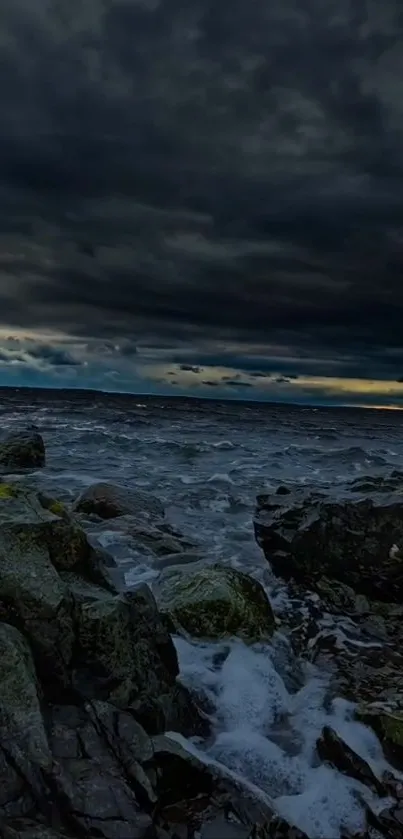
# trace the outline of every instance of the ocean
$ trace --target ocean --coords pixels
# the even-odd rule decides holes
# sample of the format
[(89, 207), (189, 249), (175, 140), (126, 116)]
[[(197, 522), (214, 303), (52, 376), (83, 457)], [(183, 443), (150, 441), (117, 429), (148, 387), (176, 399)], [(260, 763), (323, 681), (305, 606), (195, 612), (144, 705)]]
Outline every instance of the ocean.
[[(223, 562), (254, 576), (265, 586), (280, 623), (271, 643), (246, 646), (241, 642), (204, 643), (176, 638), (182, 680), (207, 700), (213, 716), (213, 732), (207, 743), (193, 741), (192, 747), (202, 752), (206, 760), (219, 761), (276, 804), (277, 810), (313, 838), (337, 839), (363, 828), (364, 810), (356, 795), (362, 786), (318, 760), (314, 745), (324, 725), (329, 724), (379, 773), (388, 767), (375, 734), (353, 719), (353, 705), (337, 696), (328, 697), (330, 673), (294, 656), (281, 628), (281, 615), (292, 607), (287, 586), (274, 576), (254, 538), (253, 522), (256, 494), (274, 489), (280, 484), (334, 487), (360, 475), (387, 475), (394, 469), (403, 469), (403, 413), (391, 411), (332, 409), (113, 395), (109, 394), (23, 391), (2, 391), (0, 409), (3, 430), (34, 422), (43, 436), (47, 452), (47, 467), (23, 479), (66, 501), (75, 498), (85, 487), (102, 480), (150, 491), (164, 503), (168, 520), (196, 545), (204, 563)], [(146, 581), (152, 588), (160, 573), (160, 560), (105, 522), (93, 532), (122, 567), (128, 585)]]

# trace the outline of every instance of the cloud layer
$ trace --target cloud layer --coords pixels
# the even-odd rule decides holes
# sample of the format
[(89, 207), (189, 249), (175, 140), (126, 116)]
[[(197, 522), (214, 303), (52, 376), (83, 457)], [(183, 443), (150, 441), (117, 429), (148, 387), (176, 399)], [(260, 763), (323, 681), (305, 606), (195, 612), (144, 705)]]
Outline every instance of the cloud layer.
[[(99, 382), (122, 378), (134, 387), (152, 375), (153, 362), (190, 376), (217, 390), (215, 369), (228, 370), (220, 384), (228, 391), (277, 390), (301, 393), (301, 381), (293, 375), (393, 381), (403, 376), (403, 257), (403, 10), (398, 0), (356, 2), (348, 0), (248, 0), (188, 0), (47, 1), (3, 0), (0, 12), (2, 127), (0, 138), (0, 315), (2, 328), (12, 336), (34, 330), (38, 346), (24, 356), (6, 346), (0, 353), (1, 369), (27, 365), (34, 375), (62, 375), (62, 380)], [(160, 369), (160, 384), (169, 380)], [(60, 337), (49, 343), (48, 332)]]

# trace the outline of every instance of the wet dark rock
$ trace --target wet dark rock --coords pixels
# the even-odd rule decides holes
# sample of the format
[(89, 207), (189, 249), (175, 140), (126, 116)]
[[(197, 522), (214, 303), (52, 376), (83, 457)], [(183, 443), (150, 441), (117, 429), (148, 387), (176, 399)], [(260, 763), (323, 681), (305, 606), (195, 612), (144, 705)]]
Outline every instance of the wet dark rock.
[(322, 577), (333, 578), (353, 588), (355, 592), (376, 600), (401, 603), (403, 596), (403, 556), (400, 552), (400, 547), (403, 543), (403, 497), (396, 495), (378, 495), (362, 498), (350, 493), (338, 499), (324, 493), (316, 493), (298, 489), (286, 495), (259, 495), (255, 523), (256, 537), (275, 573), (287, 580), (293, 578), (308, 585), (312, 589)]
[[(220, 825), (220, 832), (217, 836), (227, 836), (231, 839), (242, 837), (261, 839), (306, 839), (305, 834), (275, 814), (265, 801), (252, 794), (223, 770), (207, 765), (172, 738), (163, 736), (153, 738), (154, 758), (159, 770), (157, 784), (158, 804), (155, 810), (159, 823), (173, 823), (178, 826), (185, 825), (192, 830), (191, 836), (196, 830), (204, 836), (213, 838), (213, 833)], [(231, 825), (237, 826), (240, 830), (231, 832)]]
[(111, 519), (125, 515), (136, 516), (143, 516), (147, 519), (153, 521), (164, 518), (165, 513), (163, 505), (156, 497), (140, 490), (136, 490), (113, 484), (101, 482), (93, 485), (84, 490), (75, 502), (73, 506), (74, 511), (88, 515), (95, 515), (102, 519)]
[[(375, 837), (381, 836), (387, 839), (401, 839), (403, 832), (403, 809), (400, 804), (384, 810), (378, 815), (367, 808), (367, 820), (369, 828), (374, 828), (376, 831)], [(372, 834), (368, 831), (367, 836), (372, 839)]]
[(382, 796), (387, 796), (387, 790), (384, 784), (377, 778), (368, 764), (348, 746), (342, 738), (331, 728), (326, 726), (317, 742), (317, 751), (321, 760), (331, 764), (334, 768), (338, 769), (341, 773), (353, 778), (366, 786), (377, 795)]
[(72, 520), (60, 517), (48, 509), (43, 508), (37, 494), (18, 485), (0, 484), (0, 619), (14, 625), (29, 638), (37, 665), (44, 679), (68, 685), (70, 679), (69, 672), (73, 652), (74, 638), (74, 600), (69, 586), (62, 576), (63, 572), (73, 572), (84, 580), (91, 581), (116, 593), (113, 577), (114, 560), (90, 544), (84, 531)]
[(43, 439), (39, 432), (34, 428), (23, 431), (16, 431), (3, 436), (0, 442), (0, 470), (3, 472), (9, 472), (18, 471), (22, 469), (34, 469), (44, 467), (46, 459), (45, 447)]
[[(306, 839), (305, 835), (276, 815), (268, 805), (245, 789), (228, 774), (205, 764), (175, 740), (164, 735), (151, 738), (130, 713), (121, 711), (98, 700), (81, 705), (55, 705), (44, 711), (52, 762), (45, 775), (48, 788), (38, 789), (28, 812), (19, 811), (6, 815), (7, 839), (54, 839), (97, 836), (106, 839), (177, 839), (181, 837), (212, 836), (216, 827), (222, 829), (219, 835), (234, 839), (245, 837), (252, 839)], [(46, 817), (45, 801), (50, 802), (50, 808)], [(36, 806), (38, 818), (31, 820)], [(0, 819), (5, 809), (0, 807)]]
[(179, 672), (176, 650), (160, 616), (153, 596), (148, 586), (142, 585), (115, 597), (87, 598), (82, 591), (76, 601), (76, 637), (73, 667), (73, 685), (84, 697), (104, 699), (121, 708), (130, 708), (149, 731), (160, 731), (169, 728), (193, 734), (203, 723), (187, 691), (177, 680)]
[(29, 645), (22, 635), (13, 627), (0, 622), (0, 810), (8, 817), (29, 812), (37, 796), (42, 798), (45, 788), (43, 772), (50, 767), (52, 760), (41, 711), (40, 700), (40, 690)]
[(332, 675), (331, 686), (333, 692), (353, 702), (370, 703), (377, 700), (388, 702), (403, 694), (403, 656), (388, 645), (375, 644), (371, 646), (358, 645), (345, 634), (331, 630), (320, 632), (312, 642), (309, 648), (305, 653), (320, 669), (324, 668)]

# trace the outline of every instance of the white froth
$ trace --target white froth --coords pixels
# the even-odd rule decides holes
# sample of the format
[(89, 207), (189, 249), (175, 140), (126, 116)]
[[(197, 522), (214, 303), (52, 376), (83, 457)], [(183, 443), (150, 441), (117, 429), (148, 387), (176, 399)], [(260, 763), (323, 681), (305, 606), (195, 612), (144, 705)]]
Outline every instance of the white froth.
[(343, 700), (336, 700), (325, 708), (329, 680), (312, 667), (308, 669), (305, 684), (294, 694), (287, 690), (277, 664), (277, 671), (272, 663), (269, 645), (247, 646), (239, 641), (224, 643), (194, 643), (178, 638), (176, 642), (182, 679), (190, 687), (202, 691), (212, 709), (213, 739), (203, 750), (204, 759), (219, 763), (261, 790), (275, 805), (278, 812), (305, 832), (310, 839), (339, 839), (342, 831), (356, 832), (364, 828), (364, 808), (358, 798), (376, 808), (376, 800), (366, 787), (319, 762), (316, 752), (316, 742), (324, 726), (329, 725), (367, 762), (379, 777), (387, 766), (378, 740), (370, 730), (353, 719), (354, 705)]

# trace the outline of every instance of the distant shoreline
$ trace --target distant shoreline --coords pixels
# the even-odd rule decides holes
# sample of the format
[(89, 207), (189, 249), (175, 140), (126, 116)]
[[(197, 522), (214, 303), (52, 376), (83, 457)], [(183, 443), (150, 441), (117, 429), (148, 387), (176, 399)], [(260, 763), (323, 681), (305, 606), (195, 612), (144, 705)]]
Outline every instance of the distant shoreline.
[(34, 398), (41, 397), (47, 399), (51, 398), (56, 399), (69, 398), (79, 401), (94, 397), (131, 402), (138, 399), (147, 402), (161, 401), (183, 403), (211, 403), (225, 405), (234, 405), (256, 407), (280, 410), (338, 411), (349, 412), (360, 410), (394, 413), (403, 411), (403, 406), (362, 405), (319, 403), (277, 402), (273, 401), (232, 397), (220, 398), (196, 395), (170, 394), (163, 393), (157, 394), (100, 390), (96, 388), (55, 388), (43, 386), (18, 386), (0, 385), (0, 397), (25, 395)]

